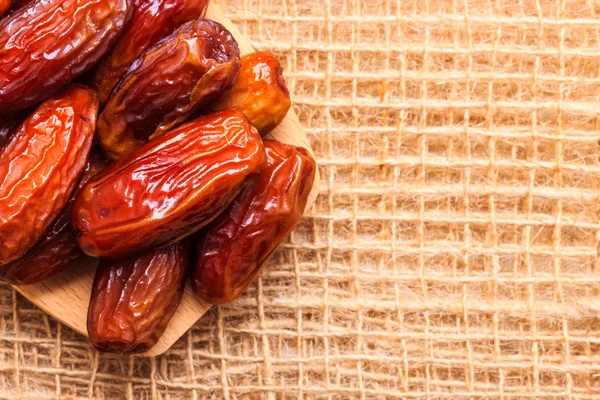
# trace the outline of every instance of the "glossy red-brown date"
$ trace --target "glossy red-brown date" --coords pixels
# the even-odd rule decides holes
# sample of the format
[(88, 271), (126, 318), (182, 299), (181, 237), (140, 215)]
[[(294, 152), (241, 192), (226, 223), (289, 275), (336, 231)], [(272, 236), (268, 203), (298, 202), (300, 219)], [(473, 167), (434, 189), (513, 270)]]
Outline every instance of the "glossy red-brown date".
[(91, 86), (97, 90), (101, 104), (105, 104), (112, 90), (128, 67), (144, 52), (161, 39), (170, 34), (184, 23), (204, 16), (209, 0), (133, 0), (134, 10), (130, 21), (110, 53), (100, 63), (95, 71)]
[(291, 105), (290, 96), (283, 75), (283, 69), (275, 57), (267, 52), (257, 52), (246, 55), (241, 58), (241, 67), (235, 84), (216, 104), (214, 109), (235, 108), (243, 112), (249, 120), (258, 130), (264, 136), (280, 124), (286, 115)]
[[(79, 247), (70, 224), (70, 214), (75, 195), (74, 193), (67, 205), (38, 242), (22, 257), (1, 267), (0, 272), (0, 279), (9, 283), (19, 285), (26, 285), (41, 282), (52, 277), (83, 258), (84, 256)], [(80, 181), (76, 193), (92, 177), (105, 168), (107, 164), (103, 156), (96, 154), (91, 157)]]
[(193, 287), (196, 294), (202, 299), (210, 303), (225, 303), (234, 300), (250, 285), (273, 252), (295, 227), (302, 217), (315, 176), (316, 163), (306, 149), (293, 147), (271, 140), (265, 140), (264, 144), (267, 157), (267, 166), (261, 175), (250, 182), (225, 211), (198, 234), (195, 243), (196, 256), (193, 262)]
[(77, 85), (70, 85), (54, 96), (43, 102), (37, 110), (21, 124), (4, 148), (0, 152), (0, 267), (23, 256), (39, 239), (65, 206), (77, 184), (86, 165), (92, 142), (98, 110), (97, 95), (91, 89)]
[(185, 240), (171, 245), (147, 251), (141, 255), (119, 260), (101, 259), (94, 279), (88, 312), (87, 329), (91, 343), (98, 349), (105, 352), (134, 353), (144, 352), (152, 348), (163, 333), (181, 300), (187, 275), (189, 246)]
[(225, 110), (195, 120), (155, 139), (117, 161), (87, 183), (77, 196), (72, 213), (72, 224), (78, 232), (78, 241), (83, 251), (89, 255), (99, 257), (119, 257), (157, 246), (169, 244), (191, 234), (207, 224), (224, 209), (246, 184), (248, 178), (260, 173), (266, 162), (266, 158), (261, 138), (240, 111)]
[(229, 32), (221, 25), (213, 21), (204, 19), (188, 22), (170, 35), (157, 43), (135, 61), (115, 87), (98, 122), (98, 136), (105, 153), (113, 159), (117, 159), (139, 147), (151, 137), (156, 137), (168, 131), (186, 120), (202, 107), (229, 88), (235, 80), (239, 67), (239, 50), (237, 44)]
[(36, 0), (19, 9), (0, 22), (0, 114), (5, 114), (34, 105), (43, 100), (60, 88), (93, 66), (110, 48), (128, 20), (131, 10), (128, 0)]

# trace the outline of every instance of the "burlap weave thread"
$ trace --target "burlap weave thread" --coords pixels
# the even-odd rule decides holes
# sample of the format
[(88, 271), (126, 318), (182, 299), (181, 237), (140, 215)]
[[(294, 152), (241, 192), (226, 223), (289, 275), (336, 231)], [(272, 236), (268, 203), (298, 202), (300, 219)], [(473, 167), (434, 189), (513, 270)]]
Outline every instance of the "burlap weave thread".
[(238, 302), (211, 310), (166, 355), (152, 359), (98, 354), (84, 338), (56, 322), (5, 285), (0, 286), (0, 399), (379, 399), (394, 398), (417, 399), (596, 399), (600, 397), (600, 145), (600, 0), (223, 0), (218, 2), (259, 49), (273, 51), (284, 65), (297, 112), (310, 138), (322, 172), (319, 199), (270, 265)]

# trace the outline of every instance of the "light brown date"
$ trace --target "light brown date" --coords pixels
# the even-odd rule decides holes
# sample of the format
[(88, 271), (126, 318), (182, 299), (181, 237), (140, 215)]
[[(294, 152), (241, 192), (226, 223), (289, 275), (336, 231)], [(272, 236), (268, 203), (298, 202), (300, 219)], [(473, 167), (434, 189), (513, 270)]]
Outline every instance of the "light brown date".
[(0, 114), (5, 114), (32, 106), (43, 100), (60, 88), (93, 66), (110, 48), (128, 20), (131, 10), (128, 0), (36, 0), (19, 9), (0, 22)]
[(186, 120), (230, 87), (235, 80), (239, 67), (239, 50), (237, 44), (229, 32), (221, 25), (213, 21), (205, 19), (188, 22), (183, 25), (171, 35), (158, 42), (133, 63), (116, 86), (98, 122), (98, 136), (105, 153), (113, 159), (117, 159), (137, 148), (147, 141), (149, 137), (156, 137), (170, 130)]
[(225, 303), (234, 300), (250, 285), (273, 252), (295, 227), (302, 217), (315, 178), (316, 164), (310, 153), (302, 148), (293, 147), (271, 140), (265, 140), (264, 144), (267, 157), (267, 166), (261, 175), (250, 182), (225, 211), (199, 233), (194, 244), (196, 253), (193, 268), (193, 287), (196, 294), (202, 299), (210, 303)]
[(0, 153), (0, 267), (23, 256), (39, 239), (65, 206), (77, 184), (85, 167), (90, 151), (98, 109), (98, 101), (95, 92), (88, 88), (77, 85), (71, 85), (47, 100), (20, 126)]
[(260, 173), (266, 162), (265, 154), (261, 138), (242, 113), (234, 110), (225, 110), (195, 120), (153, 140), (117, 161), (87, 183), (77, 196), (72, 213), (72, 224), (77, 232), (79, 244), (84, 252), (94, 257), (120, 257), (154, 247), (172, 243), (193, 233), (208, 223), (224, 209), (246, 184), (248, 178)]
[[(9, 283), (19, 285), (26, 285), (41, 282), (52, 277), (85, 257), (78, 245), (70, 224), (70, 213), (75, 194), (74, 194), (58, 217), (46, 231), (40, 240), (22, 257), (5, 265), (0, 268), (0, 279)], [(76, 193), (92, 177), (106, 167), (107, 163), (101, 155), (97, 154), (91, 157), (80, 181)]]
[(148, 251), (140, 255), (118, 260), (101, 259), (94, 279), (87, 320), (87, 329), (90, 340), (94, 347), (104, 352), (137, 353), (151, 349), (162, 335), (181, 300), (187, 275), (189, 246), (187, 240)]
[(204, 16), (209, 0), (133, 0), (134, 8), (132, 17), (115, 45), (107, 56), (99, 64), (95, 71), (91, 86), (97, 90), (102, 105), (106, 103), (112, 90), (128, 67), (145, 51), (159, 40), (168, 35), (184, 23)]
[(235, 85), (215, 104), (214, 109), (235, 108), (243, 112), (249, 120), (251, 124), (255, 126), (261, 134), (265, 135), (279, 125), (286, 115), (291, 105), (290, 96), (283, 75), (283, 70), (276, 58), (268, 52), (257, 52), (246, 55), (241, 58), (241, 67)]

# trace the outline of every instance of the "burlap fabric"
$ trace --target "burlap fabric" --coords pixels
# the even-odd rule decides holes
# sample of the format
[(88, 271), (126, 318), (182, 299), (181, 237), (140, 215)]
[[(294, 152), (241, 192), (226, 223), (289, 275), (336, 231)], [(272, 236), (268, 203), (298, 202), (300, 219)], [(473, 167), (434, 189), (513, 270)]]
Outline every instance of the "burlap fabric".
[(387, 398), (428, 399), (512, 399), (523, 398), (590, 399), (600, 397), (600, 269), (598, 253), (600, 238), (600, 0), (472, 0), (231, 0), (221, 5), (260, 49), (274, 51), (284, 64), (297, 111), (312, 142), (322, 173), (320, 198), (262, 276), (241, 299), (228, 306), (214, 308), (165, 355), (152, 359), (102, 355), (91, 349), (84, 338), (56, 322), (5, 285), (0, 287), (0, 346), (1, 396), (7, 398), (60, 399), (290, 399)]

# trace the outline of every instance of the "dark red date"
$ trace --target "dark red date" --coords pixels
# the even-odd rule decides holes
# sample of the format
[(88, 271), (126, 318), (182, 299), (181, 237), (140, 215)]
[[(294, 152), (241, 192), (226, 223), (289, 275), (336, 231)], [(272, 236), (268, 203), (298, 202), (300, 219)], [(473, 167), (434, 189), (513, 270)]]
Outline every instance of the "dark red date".
[(72, 223), (78, 234), (78, 241), (83, 251), (89, 255), (97, 257), (120, 257), (154, 247), (169, 244), (193, 233), (211, 221), (227, 206), (245, 185), (248, 178), (260, 173), (266, 162), (262, 141), (256, 129), (251, 126), (241, 111), (225, 110), (195, 120), (153, 140), (117, 161), (87, 183), (76, 198), (72, 213)]
[[(70, 223), (70, 214), (75, 195), (74, 194), (65, 208), (38, 242), (22, 257), (5, 265), (0, 268), (0, 279), (12, 284), (21, 285), (34, 284), (48, 279), (85, 257), (78, 245)], [(91, 157), (80, 181), (77, 191), (92, 177), (105, 168), (107, 164), (103, 157), (99, 154)]]
[(184, 23), (204, 16), (209, 0), (134, 0), (134, 10), (131, 20), (106, 58), (100, 62), (94, 74), (91, 86), (97, 90), (101, 104), (105, 104), (113, 88), (130, 65), (144, 52), (159, 40), (170, 34)]
[(19, 9), (0, 23), (0, 114), (5, 114), (34, 105), (43, 100), (60, 88), (93, 66), (110, 48), (128, 20), (131, 10), (127, 0), (36, 0)]
[(20, 126), (0, 153), (0, 267), (23, 256), (40, 238), (66, 205), (80, 178), (89, 156), (98, 110), (98, 101), (95, 92), (88, 88), (78, 85), (71, 85), (47, 100)]
[(88, 312), (87, 327), (89, 338), (94, 347), (104, 352), (137, 353), (147, 351), (154, 346), (163, 333), (181, 301), (187, 274), (189, 246), (185, 240), (175, 244), (148, 251), (141, 255), (119, 260), (101, 259), (94, 279)]
[(194, 291), (202, 299), (210, 303), (225, 303), (234, 300), (250, 285), (273, 252), (295, 227), (302, 217), (313, 184), (316, 171), (316, 163), (306, 149), (293, 147), (271, 140), (265, 140), (264, 144), (267, 157), (267, 166), (262, 174), (249, 183), (246, 187), (225, 211), (199, 233), (195, 245), (197, 255), (194, 261), (193, 280)]
[(169, 36), (158, 42), (133, 63), (116, 86), (98, 122), (98, 136), (105, 153), (113, 159), (117, 159), (139, 147), (147, 141), (149, 137), (156, 137), (170, 130), (186, 120), (229, 88), (235, 80), (239, 69), (239, 50), (237, 44), (229, 32), (222, 25), (207, 19), (188, 22)]

